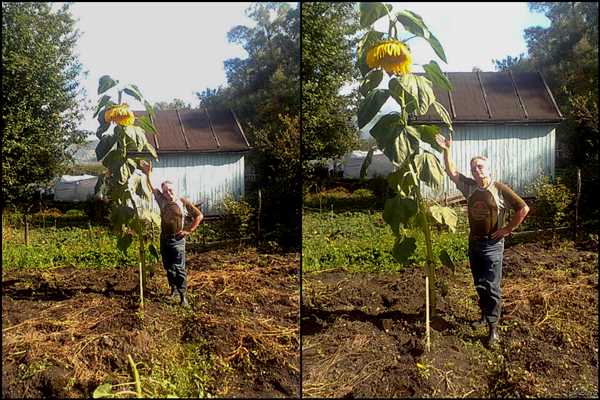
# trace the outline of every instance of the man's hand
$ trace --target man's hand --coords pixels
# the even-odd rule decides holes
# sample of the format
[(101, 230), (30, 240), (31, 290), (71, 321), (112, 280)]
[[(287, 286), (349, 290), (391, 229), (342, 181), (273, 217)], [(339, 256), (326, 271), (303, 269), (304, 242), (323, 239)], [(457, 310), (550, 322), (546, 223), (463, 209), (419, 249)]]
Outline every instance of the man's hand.
[(443, 135), (439, 134), (436, 135), (436, 141), (439, 146), (444, 150), (449, 150), (451, 147), (453, 141), (451, 132), (449, 132), (449, 137), (445, 138)]
[(508, 228), (505, 227), (498, 230), (491, 235), (491, 238), (494, 240), (499, 240), (507, 236), (512, 233), (512, 230)]
[(176, 238), (177, 240), (181, 240), (181, 239), (190, 235), (192, 233), (189, 231), (185, 230), (181, 230), (176, 234)]

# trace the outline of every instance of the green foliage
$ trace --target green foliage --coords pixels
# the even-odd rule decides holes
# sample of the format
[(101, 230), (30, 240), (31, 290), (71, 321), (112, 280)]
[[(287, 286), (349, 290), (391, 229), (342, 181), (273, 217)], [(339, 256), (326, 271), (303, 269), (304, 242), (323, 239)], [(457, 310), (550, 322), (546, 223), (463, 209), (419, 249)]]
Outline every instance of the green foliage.
[[(302, 4), (302, 114), (303, 121), (302, 138), (302, 154), (305, 161), (340, 156), (357, 146), (358, 132), (352, 122), (354, 93), (345, 96), (340, 94), (340, 89), (354, 78), (354, 70), (352, 66), (353, 53), (352, 48), (356, 42), (355, 34), (359, 28), (356, 22), (357, 14), (353, 3), (345, 3), (306, 2)], [(365, 86), (376, 87), (383, 75), (372, 74)], [(308, 173), (306, 164), (303, 169)]]
[(226, 197), (223, 202), (224, 208), (224, 212), (223, 223), (224, 227), (231, 237), (236, 238), (243, 238), (253, 233), (253, 226), (251, 225), (251, 221), (254, 214), (254, 210), (249, 203), (243, 200), (236, 200), (232, 197)]
[[(426, 248), (424, 236), (419, 228), (406, 228), (406, 234), (414, 240), (406, 241), (405, 245), (412, 243), (417, 247), (405, 260), (398, 261), (394, 258), (393, 251), (397, 239), (383, 219), (382, 212), (350, 212), (338, 213), (305, 211), (303, 215), (302, 267), (305, 274), (335, 268), (346, 268), (351, 271), (380, 272), (401, 270), (408, 265), (413, 266), (421, 264), (426, 260)], [(444, 258), (444, 252), (457, 265), (468, 261), (468, 228), (465, 212), (457, 211), (460, 222), (456, 234), (441, 230), (433, 246), (433, 253), (436, 258)], [(410, 252), (403, 252), (404, 256)]]
[(273, 233), (283, 246), (298, 247), (300, 241), (301, 193), (300, 124), (300, 28), (299, 7), (292, 8), (286, 3), (255, 3), (247, 11), (248, 16), (257, 23), (254, 27), (237, 26), (228, 32), (228, 41), (241, 45), (249, 55), (247, 59), (233, 58), (224, 62), (229, 87), (209, 90), (197, 94), (203, 107), (231, 108), (235, 111), (255, 151), (248, 155), (247, 161), (254, 166), (257, 178), (254, 186), (262, 189), (262, 207), (261, 230)]
[(69, 10), (70, 5), (66, 4), (56, 11), (51, 3), (17, 2), (2, 2), (2, 113), (3, 117), (2, 150), (2, 192), (5, 205), (31, 201), (37, 189), (48, 185), (53, 178), (63, 173), (67, 167), (70, 156), (66, 150), (70, 145), (83, 142), (86, 133), (77, 130), (84, 108), (80, 83), (82, 67), (74, 50), (80, 33), (75, 26), (76, 22)]
[(534, 209), (527, 221), (530, 226), (535, 229), (552, 228), (563, 226), (565, 224), (571, 222), (569, 210), (573, 204), (574, 196), (567, 186), (563, 184), (559, 177), (555, 182), (551, 182), (547, 176), (542, 175), (536, 179), (533, 185), (533, 194), (535, 197)]
[(331, 189), (322, 191), (317, 193), (307, 193), (304, 197), (303, 206), (313, 209), (320, 209), (326, 211), (362, 210), (373, 209), (381, 207), (381, 202), (370, 189), (362, 188), (358, 189), (351, 193), (350, 191), (342, 187), (336, 187)]

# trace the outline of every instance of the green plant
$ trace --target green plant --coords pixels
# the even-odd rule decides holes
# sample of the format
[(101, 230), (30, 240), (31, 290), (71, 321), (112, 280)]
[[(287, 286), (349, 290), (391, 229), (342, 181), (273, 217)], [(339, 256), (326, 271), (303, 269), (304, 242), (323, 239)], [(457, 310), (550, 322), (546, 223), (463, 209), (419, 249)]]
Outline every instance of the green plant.
[[(400, 112), (395, 111), (383, 115), (370, 130), (370, 134), (376, 139), (377, 145), (395, 166), (395, 172), (389, 175), (388, 182), (396, 195), (386, 201), (383, 217), (390, 226), (396, 238), (391, 254), (400, 262), (407, 262), (417, 248), (415, 237), (409, 236), (405, 227), (410, 224), (418, 226), (423, 231), (426, 247), (426, 304), (431, 303), (426, 309), (426, 326), (427, 346), (429, 350), (429, 313), (435, 311), (435, 269), (436, 261), (434, 257), (431, 224), (434, 220), (446, 225), (454, 232), (457, 220), (453, 209), (435, 204), (431, 206), (424, 200), (420, 184), (424, 184), (438, 191), (442, 186), (444, 173), (437, 156), (421, 147), (424, 142), (437, 151), (441, 150), (435, 139), (440, 130), (439, 126), (423, 125), (409, 125), (409, 115), (424, 115), (432, 106), (452, 131), (452, 127), (448, 111), (436, 100), (433, 90), (433, 83), (446, 90), (452, 90), (451, 84), (435, 61), (423, 65), (425, 76), (410, 73), (412, 57), (408, 41), (415, 37), (423, 38), (429, 43), (438, 57), (446, 62), (445, 54), (439, 41), (429, 30), (420, 16), (405, 9), (392, 16), (392, 5), (377, 3), (360, 3), (360, 25), (368, 30), (358, 43), (358, 67), (363, 77), (360, 92), (364, 97), (358, 108), (358, 125), (361, 129), (372, 120), (389, 97), (393, 98), (400, 108)], [(376, 31), (372, 24), (386, 15), (389, 21), (388, 33)], [(361, 171), (361, 177), (365, 174), (375, 148), (368, 153)], [(389, 77), (388, 89), (378, 89), (385, 71)], [(398, 35), (399, 27), (405, 29), (399, 33), (413, 36), (400, 40)]]
[(532, 186), (534, 197), (535, 195), (534, 211), (528, 220), (529, 224), (534, 228), (551, 228), (561, 226), (567, 222), (569, 215), (568, 210), (574, 201), (574, 196), (567, 186), (562, 183), (559, 177), (553, 183), (547, 176), (541, 175), (536, 180)]
[(233, 233), (234, 237), (239, 238), (243, 238), (252, 232), (251, 225), (251, 220), (254, 214), (254, 209), (249, 203), (242, 199), (236, 200), (231, 196), (227, 196), (223, 201), (224, 214), (223, 221), (224, 228), (229, 232)]
[[(139, 241), (140, 277), (140, 308), (143, 312), (143, 292), (149, 270), (146, 264), (146, 251), (158, 260), (158, 252), (153, 243), (148, 243), (151, 237), (152, 226), (160, 226), (160, 217), (151, 209), (152, 193), (145, 175), (134, 172), (150, 157), (157, 159), (156, 152), (145, 136), (145, 132), (157, 133), (150, 118), (154, 115), (153, 107), (143, 97), (138, 87), (134, 85), (128, 85), (118, 89), (118, 103), (114, 103), (110, 95), (105, 94), (100, 98), (94, 115), (100, 124), (96, 134), (100, 140), (96, 148), (96, 157), (108, 170), (105, 176), (99, 177), (95, 192), (101, 192), (111, 200), (110, 221), (119, 238), (118, 247), (125, 252), (132, 243), (135, 235)], [(122, 102), (123, 93), (144, 104), (148, 115), (136, 117), (129, 109), (127, 104)], [(106, 74), (99, 79), (98, 96), (119, 84), (114, 80)], [(115, 126), (112, 133), (107, 132), (114, 122)]]

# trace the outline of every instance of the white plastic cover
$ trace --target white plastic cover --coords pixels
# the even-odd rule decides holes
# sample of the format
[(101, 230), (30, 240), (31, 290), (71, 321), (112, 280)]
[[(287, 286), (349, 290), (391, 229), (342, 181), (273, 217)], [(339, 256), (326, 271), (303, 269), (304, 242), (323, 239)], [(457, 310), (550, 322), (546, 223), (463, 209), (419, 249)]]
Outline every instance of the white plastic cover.
[(89, 175), (81, 175), (75, 176), (67, 175), (63, 175), (60, 179), (54, 186), (54, 200), (56, 201), (75, 202), (84, 201), (94, 196), (95, 192), (95, 188), (98, 178), (97, 176)]
[[(360, 178), (360, 173), (362, 165), (367, 155), (368, 151), (357, 151), (348, 152), (344, 157), (344, 169), (343, 178), (354, 179)], [(379, 150), (374, 150), (372, 161), (367, 171), (366, 178), (373, 178), (377, 176), (387, 177), (392, 172), (394, 167), (390, 160)]]

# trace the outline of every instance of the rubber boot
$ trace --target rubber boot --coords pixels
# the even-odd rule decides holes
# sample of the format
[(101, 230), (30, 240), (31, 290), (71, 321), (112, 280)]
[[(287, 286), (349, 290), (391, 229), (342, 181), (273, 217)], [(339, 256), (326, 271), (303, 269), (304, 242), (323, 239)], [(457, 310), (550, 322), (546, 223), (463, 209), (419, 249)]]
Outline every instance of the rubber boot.
[(499, 335), (497, 329), (497, 323), (489, 323), (488, 326), (489, 331), (488, 335), (487, 344), (488, 348), (491, 348), (498, 344), (500, 340)]
[(188, 301), (187, 296), (185, 291), (181, 291), (183, 292), (180, 292), (180, 305), (186, 308), (189, 308), (190, 306)]
[(482, 310), (480, 320), (478, 320), (471, 322), (471, 327), (477, 329), (483, 327), (487, 324), (484, 314)]

